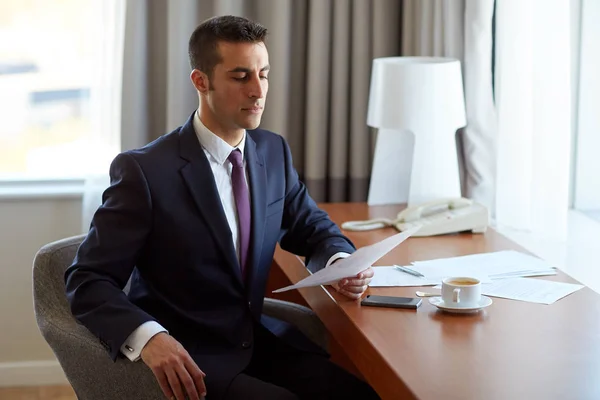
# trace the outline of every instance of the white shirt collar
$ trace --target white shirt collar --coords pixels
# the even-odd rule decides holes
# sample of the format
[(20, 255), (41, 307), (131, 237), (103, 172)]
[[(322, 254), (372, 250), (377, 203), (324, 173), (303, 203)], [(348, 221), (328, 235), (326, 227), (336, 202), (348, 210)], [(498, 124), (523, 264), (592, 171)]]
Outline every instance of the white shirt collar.
[(201, 146), (210, 154), (219, 165), (221, 165), (225, 162), (232, 151), (237, 148), (241, 151), (242, 159), (244, 159), (244, 152), (246, 137), (246, 131), (245, 131), (242, 139), (236, 147), (233, 147), (211, 131), (204, 125), (200, 119), (198, 111), (197, 110), (194, 114), (193, 126)]

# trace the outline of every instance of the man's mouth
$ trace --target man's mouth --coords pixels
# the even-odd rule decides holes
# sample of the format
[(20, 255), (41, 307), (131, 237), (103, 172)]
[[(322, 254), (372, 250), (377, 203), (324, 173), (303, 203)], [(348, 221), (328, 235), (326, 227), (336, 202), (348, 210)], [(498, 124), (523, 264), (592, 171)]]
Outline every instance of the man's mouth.
[(255, 106), (253, 107), (244, 108), (241, 110), (247, 111), (253, 113), (257, 113), (261, 112), (263, 108), (259, 106)]

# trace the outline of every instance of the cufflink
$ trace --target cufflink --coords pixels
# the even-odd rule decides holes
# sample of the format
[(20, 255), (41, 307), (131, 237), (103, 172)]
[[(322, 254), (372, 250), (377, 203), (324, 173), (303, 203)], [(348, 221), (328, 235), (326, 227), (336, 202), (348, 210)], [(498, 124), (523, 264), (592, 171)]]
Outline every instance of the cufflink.
[(127, 345), (125, 345), (125, 348), (130, 352), (134, 352), (134, 349), (131, 347)]

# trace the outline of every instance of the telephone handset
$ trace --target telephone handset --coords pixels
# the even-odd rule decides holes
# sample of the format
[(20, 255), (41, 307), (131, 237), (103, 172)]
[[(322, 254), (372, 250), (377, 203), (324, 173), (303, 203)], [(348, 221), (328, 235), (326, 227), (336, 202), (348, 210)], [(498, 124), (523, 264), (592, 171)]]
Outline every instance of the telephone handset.
[(351, 221), (341, 224), (342, 229), (353, 231), (364, 231), (393, 226), (401, 232), (417, 226), (422, 226), (413, 236), (428, 236), (467, 231), (475, 233), (482, 233), (486, 231), (489, 222), (488, 211), (484, 206), (469, 199), (463, 198), (453, 198), (434, 201), (406, 208), (398, 214), (395, 220), (381, 218), (364, 221)]

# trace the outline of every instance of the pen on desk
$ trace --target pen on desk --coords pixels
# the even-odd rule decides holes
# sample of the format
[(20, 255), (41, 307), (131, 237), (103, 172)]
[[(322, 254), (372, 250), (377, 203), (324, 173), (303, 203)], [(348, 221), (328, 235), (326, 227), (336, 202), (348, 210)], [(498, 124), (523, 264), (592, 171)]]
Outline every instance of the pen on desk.
[(394, 265), (394, 268), (398, 270), (409, 274), (418, 277), (424, 277), (424, 275), (414, 270), (405, 267)]

